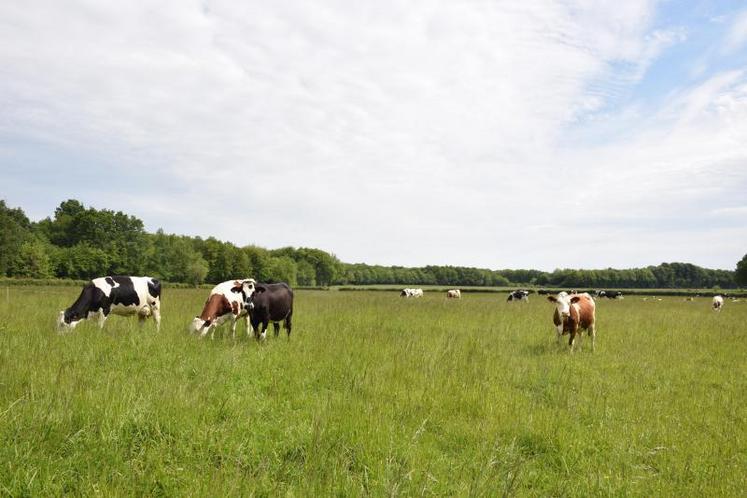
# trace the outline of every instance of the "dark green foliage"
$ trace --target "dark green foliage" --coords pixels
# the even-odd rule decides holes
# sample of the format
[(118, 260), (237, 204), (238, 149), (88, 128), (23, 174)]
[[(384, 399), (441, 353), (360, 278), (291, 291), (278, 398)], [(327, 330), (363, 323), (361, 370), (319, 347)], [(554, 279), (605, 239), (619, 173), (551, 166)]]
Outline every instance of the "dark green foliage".
[(735, 279), (738, 284), (743, 286), (747, 285), (747, 253), (737, 264), (735, 275)]
[(53, 217), (32, 224), (20, 208), (10, 209), (0, 200), (0, 276), (39, 278), (51, 277), (80, 279), (109, 274), (149, 274), (166, 281), (192, 284), (215, 283), (234, 278), (251, 277), (261, 281), (284, 281), (292, 285), (312, 286), (347, 285), (420, 285), (491, 287), (524, 286), (563, 288), (637, 288), (641, 289), (714, 288), (727, 289), (737, 287), (736, 275), (741, 275), (742, 285), (747, 281), (747, 263), (744, 258), (739, 264), (737, 272), (707, 269), (685, 263), (664, 263), (646, 268), (585, 270), (559, 269), (552, 272), (525, 269), (497, 270), (451, 266), (427, 266), (419, 268), (342, 263), (335, 255), (319, 249), (287, 247), (271, 250), (251, 245), (242, 247), (210, 237), (206, 239), (168, 234), (160, 230), (153, 234), (145, 233), (143, 221), (118, 211), (86, 207), (77, 200), (66, 200), (56, 209)]

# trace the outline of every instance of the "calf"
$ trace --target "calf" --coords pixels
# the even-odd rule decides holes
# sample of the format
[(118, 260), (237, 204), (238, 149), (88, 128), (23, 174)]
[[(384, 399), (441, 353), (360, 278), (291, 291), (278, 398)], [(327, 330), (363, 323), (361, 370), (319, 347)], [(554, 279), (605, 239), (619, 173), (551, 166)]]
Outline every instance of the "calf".
[(84, 319), (98, 317), (98, 324), (101, 329), (110, 313), (120, 315), (137, 315), (142, 326), (147, 317), (152, 316), (156, 324), (156, 328), (160, 330), (160, 305), (161, 285), (158, 279), (147, 277), (125, 276), (107, 276), (93, 279), (85, 285), (76, 301), (68, 308), (59, 312), (58, 321), (58, 331), (72, 330)]
[(519, 301), (528, 302), (529, 291), (525, 290), (517, 290), (512, 292), (508, 294), (507, 302), (515, 301)]
[[(279, 334), (279, 322), (283, 320), (289, 338), (291, 334), (293, 303), (293, 290), (285, 283), (278, 283), (268, 284), (258, 283), (255, 287), (255, 291), (248, 300), (246, 304), (255, 338), (259, 341), (265, 339), (269, 322), (273, 322), (274, 334), (277, 338)], [(262, 327), (261, 332), (258, 331), (260, 323)]]
[(573, 352), (575, 338), (581, 328), (587, 330), (592, 342), (592, 353), (595, 349), (595, 304), (593, 298), (587, 293), (572, 295), (562, 292), (555, 296), (548, 296), (548, 300), (556, 304), (556, 308), (553, 317), (553, 322), (556, 327), (557, 333), (557, 340), (559, 343), (561, 335), (570, 334), (569, 343), (570, 352)]
[(461, 291), (458, 289), (451, 289), (453, 290), (448, 290), (447, 293), (446, 297), (448, 298), (455, 299), (460, 299), (461, 297)]
[(724, 301), (723, 297), (721, 295), (717, 295), (713, 297), (712, 304), (712, 309), (717, 312), (721, 311), (722, 307), (723, 307)]
[(194, 318), (190, 326), (192, 332), (199, 332), (201, 337), (212, 331), (211, 339), (213, 338), (215, 329), (227, 321), (231, 322), (232, 335), (235, 339), (236, 324), (240, 317), (245, 317), (247, 325), (247, 334), (249, 329), (249, 321), (245, 303), (250, 297), (254, 291), (255, 279), (244, 279), (224, 281), (213, 288), (203, 308), (202, 313)]

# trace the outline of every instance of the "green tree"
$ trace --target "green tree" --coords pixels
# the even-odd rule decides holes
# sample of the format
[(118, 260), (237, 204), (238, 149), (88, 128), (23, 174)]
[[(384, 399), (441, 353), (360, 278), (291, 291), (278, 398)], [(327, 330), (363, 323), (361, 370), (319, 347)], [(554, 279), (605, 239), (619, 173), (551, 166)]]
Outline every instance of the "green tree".
[(297, 280), (299, 285), (306, 286), (312, 286), (316, 285), (316, 271), (314, 267), (309, 262), (305, 260), (297, 261)]
[(0, 276), (12, 275), (15, 256), (19, 253), (23, 244), (31, 238), (31, 223), (22, 210), (18, 208), (13, 209), (8, 207), (4, 201), (0, 199)]
[(34, 238), (22, 243), (12, 262), (10, 270), (13, 276), (31, 278), (49, 278), (53, 276), (51, 261), (45, 243), (38, 239)]
[(276, 282), (285, 282), (294, 287), (297, 283), (297, 267), (295, 261), (289, 257), (270, 257), (268, 264), (261, 281)]
[(736, 266), (735, 279), (736, 283), (742, 286), (747, 286), (747, 253), (739, 262), (738, 262)]

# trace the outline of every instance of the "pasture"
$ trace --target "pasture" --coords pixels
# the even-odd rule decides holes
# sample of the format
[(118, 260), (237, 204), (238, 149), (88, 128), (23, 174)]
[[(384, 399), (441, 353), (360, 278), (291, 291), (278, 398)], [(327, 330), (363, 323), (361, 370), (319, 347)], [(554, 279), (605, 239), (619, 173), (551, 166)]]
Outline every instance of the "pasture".
[(747, 484), (747, 302), (727, 303), (721, 314), (710, 311), (710, 299), (665, 298), (659, 302), (597, 300), (598, 339), (596, 353), (590, 354), (588, 340), (572, 355), (555, 343), (551, 304), (533, 294), (528, 304), (505, 302), (505, 294), (467, 294), (460, 300), (447, 301), (441, 293), (410, 301), (386, 292), (297, 291), (292, 339), (271, 336), (261, 345), (247, 338), (242, 320), (236, 341), (227, 334), (202, 341), (186, 332), (188, 323), (201, 309), (207, 290), (163, 289), (161, 332), (149, 321), (141, 331), (134, 319), (110, 317), (103, 332), (89, 322), (64, 336), (53, 331), (57, 312), (74, 301), (79, 287), (13, 288), (0, 294), (0, 495), (19, 496), (99, 495), (231, 496), (600, 496), (744, 496)]

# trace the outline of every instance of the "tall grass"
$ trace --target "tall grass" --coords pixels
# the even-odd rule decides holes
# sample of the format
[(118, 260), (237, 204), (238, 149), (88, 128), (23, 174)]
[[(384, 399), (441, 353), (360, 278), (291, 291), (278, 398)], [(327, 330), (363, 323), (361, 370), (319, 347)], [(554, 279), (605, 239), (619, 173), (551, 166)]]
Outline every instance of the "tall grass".
[(728, 303), (720, 315), (709, 310), (710, 300), (645, 302), (634, 299), (598, 302), (598, 350), (592, 355), (587, 340), (573, 356), (554, 342), (550, 303), (534, 297), (529, 304), (505, 303), (502, 296), (471, 293), (458, 302), (433, 294), (417, 300), (402, 300), (394, 293), (297, 291), (292, 339), (270, 337), (260, 345), (246, 337), (242, 323), (239, 338), (196, 339), (185, 330), (205, 300), (205, 290), (169, 289), (163, 300), (163, 324), (159, 334), (150, 322), (141, 330), (135, 320), (112, 317), (102, 332), (91, 322), (64, 336), (53, 332), (56, 311), (73, 302), (78, 288), (11, 288), (9, 301), (0, 295), (0, 494), (29, 497), (68, 494), (203, 496), (418, 495), (466, 496), (537, 495), (737, 496), (747, 490), (747, 303)]

